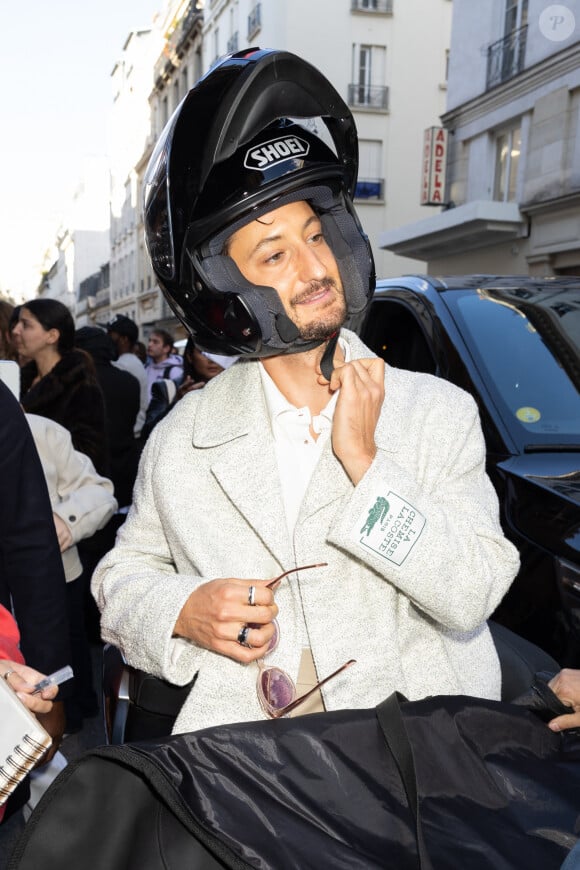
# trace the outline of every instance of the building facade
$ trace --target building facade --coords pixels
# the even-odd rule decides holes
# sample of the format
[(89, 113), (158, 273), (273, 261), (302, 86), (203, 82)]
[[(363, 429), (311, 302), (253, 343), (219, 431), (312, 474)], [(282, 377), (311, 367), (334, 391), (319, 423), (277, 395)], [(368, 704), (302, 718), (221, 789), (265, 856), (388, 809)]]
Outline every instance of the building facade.
[(447, 105), (441, 120), (449, 135), (445, 208), (428, 218), (381, 233), (380, 246), (409, 258), (424, 258), (431, 274), (493, 273), (541, 275), (580, 274), (580, 33), (580, 2), (573, 0), (551, 5), (544, 0), (491, 0), (484, 4), (454, 0)]
[(119, 59), (111, 74), (113, 101), (110, 122), (109, 143), (111, 184), (110, 189), (110, 249), (109, 272), (109, 304), (106, 312), (106, 298), (103, 294), (101, 303), (93, 314), (95, 321), (104, 322), (118, 314), (123, 314), (140, 323), (139, 299), (141, 292), (139, 267), (141, 246), (140, 238), (140, 214), (141, 208), (138, 172), (136, 168), (149, 144), (152, 123), (149, 96), (153, 87), (155, 62), (163, 48), (163, 22), (160, 15), (148, 27), (133, 31), (128, 36)]

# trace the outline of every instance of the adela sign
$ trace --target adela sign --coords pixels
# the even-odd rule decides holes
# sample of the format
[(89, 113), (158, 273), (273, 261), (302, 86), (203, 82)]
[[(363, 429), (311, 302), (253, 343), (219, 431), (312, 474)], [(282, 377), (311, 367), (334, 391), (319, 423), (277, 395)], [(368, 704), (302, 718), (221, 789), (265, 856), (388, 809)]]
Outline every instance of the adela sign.
[(425, 130), (424, 136), (421, 205), (445, 205), (445, 176), (447, 156), (447, 130), (441, 127), (430, 127)]

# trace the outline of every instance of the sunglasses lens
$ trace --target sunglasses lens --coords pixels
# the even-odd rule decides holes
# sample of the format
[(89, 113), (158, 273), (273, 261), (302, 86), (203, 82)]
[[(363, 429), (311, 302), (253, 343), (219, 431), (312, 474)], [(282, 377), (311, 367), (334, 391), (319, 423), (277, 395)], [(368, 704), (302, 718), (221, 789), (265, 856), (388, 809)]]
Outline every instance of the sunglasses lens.
[(275, 712), (291, 704), (295, 697), (295, 686), (291, 679), (285, 672), (278, 668), (272, 667), (261, 669), (258, 679), (258, 695), (265, 709), (270, 712)]
[(274, 633), (268, 645), (266, 654), (270, 654), (278, 647), (280, 636), (280, 632), (278, 623), (275, 618), (273, 621)]

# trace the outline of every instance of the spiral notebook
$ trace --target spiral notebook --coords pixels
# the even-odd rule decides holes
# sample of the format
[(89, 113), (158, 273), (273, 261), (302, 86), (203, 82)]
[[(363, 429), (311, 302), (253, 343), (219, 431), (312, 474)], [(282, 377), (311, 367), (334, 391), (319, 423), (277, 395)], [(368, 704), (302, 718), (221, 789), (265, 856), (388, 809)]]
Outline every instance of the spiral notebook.
[(35, 717), (23, 704), (4, 679), (0, 679), (0, 805), (4, 803), (17, 786), (25, 777), (51, 744), (52, 738)]

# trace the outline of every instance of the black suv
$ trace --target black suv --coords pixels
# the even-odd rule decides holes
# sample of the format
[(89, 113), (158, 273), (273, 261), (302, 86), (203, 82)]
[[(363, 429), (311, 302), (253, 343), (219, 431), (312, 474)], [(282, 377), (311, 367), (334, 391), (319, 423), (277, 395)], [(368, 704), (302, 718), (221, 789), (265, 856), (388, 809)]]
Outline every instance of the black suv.
[(377, 281), (375, 296), (363, 320), (350, 324), (369, 347), (392, 366), (439, 375), (471, 393), (478, 404), (486, 443), (488, 472), (499, 495), (504, 531), (519, 549), (522, 564), (518, 576), (493, 618), (547, 650), (563, 665), (580, 667), (580, 278), (546, 278), (470, 275), (439, 278), (412, 276)]

